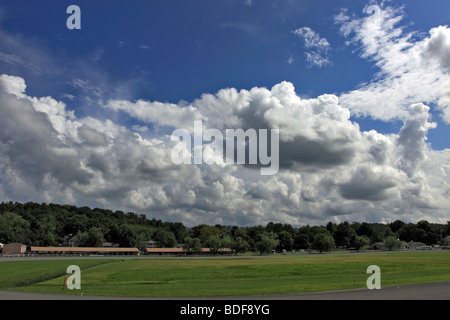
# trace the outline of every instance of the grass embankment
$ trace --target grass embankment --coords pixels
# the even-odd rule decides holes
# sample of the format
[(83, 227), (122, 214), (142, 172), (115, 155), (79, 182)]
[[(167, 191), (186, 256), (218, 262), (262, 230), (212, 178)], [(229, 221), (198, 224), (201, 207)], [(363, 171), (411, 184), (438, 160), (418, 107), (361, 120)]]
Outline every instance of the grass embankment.
[[(381, 286), (443, 281), (450, 280), (450, 252), (412, 252), (408, 253), (325, 255), (305, 255), (229, 258), (192, 259), (188, 258), (172, 259), (116, 259), (49, 261), (36, 261), (4, 262), (0, 263), (0, 289), (7, 290), (73, 294), (96, 295), (167, 297), (255, 295), (310, 292), (359, 288), (366, 288), (366, 281), (369, 276), (366, 272), (368, 265), (378, 265), (381, 270)], [(70, 276), (65, 273), (68, 266), (74, 264), (81, 268), (81, 290), (63, 290), (64, 277)]]

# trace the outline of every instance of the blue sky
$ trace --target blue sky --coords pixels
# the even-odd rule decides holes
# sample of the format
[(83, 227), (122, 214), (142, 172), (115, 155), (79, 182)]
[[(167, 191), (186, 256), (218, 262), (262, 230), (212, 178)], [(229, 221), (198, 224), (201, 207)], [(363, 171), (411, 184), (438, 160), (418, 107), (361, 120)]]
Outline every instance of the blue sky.
[[(139, 100), (183, 107), (200, 102), (205, 94), (215, 95), (221, 90), (233, 88), (239, 92), (256, 88), (271, 88), (283, 82), (293, 84), (296, 95), (307, 101), (328, 93), (339, 98), (340, 106), (350, 111), (350, 121), (359, 124), (358, 135), (371, 129), (386, 137), (399, 134), (411, 118), (408, 109), (411, 104), (423, 103), (429, 107), (427, 121), (436, 123), (436, 127), (426, 129), (426, 137), (432, 151), (446, 151), (450, 146), (450, 108), (445, 101), (445, 89), (435, 93), (432, 89), (448, 82), (447, 46), (445, 40), (435, 53), (428, 42), (444, 40), (450, 20), (450, 2), (441, 0), (423, 1), (299, 1), (234, 0), (220, 1), (189, 0), (183, 1), (85, 1), (45, 1), (5, 0), (0, 3), (0, 73), (24, 79), (27, 97), (49, 97), (65, 104), (65, 111), (73, 111), (76, 120), (96, 119), (104, 124), (108, 121), (140, 134), (144, 139), (161, 138), (161, 132), (170, 133), (175, 126), (163, 125), (170, 121), (148, 116), (139, 111), (118, 107), (117, 101), (125, 101), (132, 106)], [(187, 218), (179, 213), (176, 206), (132, 206), (130, 199), (114, 204), (134, 211), (155, 209), (165, 218), (194, 219), (194, 212)], [(370, 30), (371, 22), (366, 11), (369, 5), (377, 5), (384, 15), (381, 26), (371, 40)], [(68, 30), (66, 9), (73, 3), (81, 8), (81, 30)], [(426, 73), (436, 70), (436, 77), (420, 86), (420, 70), (415, 68), (434, 59), (442, 64), (423, 68)], [(95, 196), (74, 194), (67, 197), (76, 203), (98, 204)], [(10, 198), (19, 191), (12, 186), (6, 187), (8, 179), (0, 176), (4, 198)], [(40, 198), (42, 192), (35, 186), (27, 199), (58, 199), (47, 190), (46, 197)], [(428, 48), (421, 65), (410, 62), (422, 48)], [(405, 45), (405, 49), (386, 53), (386, 47), (393, 44)], [(382, 211), (372, 210), (368, 215), (382, 221)], [(378, 41), (375, 53), (371, 52), (370, 42)], [(431, 36), (429, 31), (440, 26), (444, 27)], [(291, 214), (286, 221), (298, 222)], [(241, 217), (238, 223), (250, 223)], [(344, 180), (337, 184), (343, 190)], [(196, 108), (205, 115), (206, 109)], [(100, 204), (107, 205), (105, 197)], [(320, 212), (333, 212), (329, 208)], [(209, 210), (202, 208), (202, 215)], [(403, 58), (406, 62), (397, 64)], [(309, 215), (314, 216), (310, 207)]]
[[(102, 89), (107, 97), (177, 102), (181, 100), (191, 101), (206, 93), (214, 93), (223, 88), (249, 89), (255, 86), (270, 87), (282, 81), (292, 82), (301, 96), (312, 97), (325, 93), (341, 93), (355, 89), (361, 83), (370, 81), (377, 70), (373, 63), (355, 53), (356, 46), (348, 46), (333, 19), (343, 7), (356, 14), (361, 14), (366, 4), (360, 1), (229, 1), (136, 1), (131, 4), (125, 1), (80, 1), (76, 3), (82, 9), (82, 30), (68, 30), (64, 24), (69, 15), (64, 12), (72, 2), (64, 1), (47, 1), (43, 4), (32, 1), (4, 1), (1, 5), (1, 26), (3, 31), (21, 35), (42, 49), (51, 61), (53, 70), (45, 70), (33, 84), (33, 73), (28, 80), (30, 93), (38, 95), (79, 94), (68, 82), (75, 78), (83, 79)], [(449, 24), (450, 4), (444, 1), (426, 1), (388, 2), (396, 7), (404, 7), (405, 19), (401, 22), (406, 28), (425, 35), (432, 27)], [(305, 46), (293, 31), (306, 25), (330, 43), (329, 65), (323, 67), (311, 66), (305, 60)], [(438, 113), (434, 112), (433, 117), (440, 125), (429, 134), (429, 141), (436, 150), (449, 147), (447, 137), (450, 132), (448, 125), (441, 123)], [(378, 129), (389, 133), (397, 128), (400, 124), (378, 123), (366, 119), (359, 122), (363, 129)], [(10, 65), (3, 65), (4, 70), (26, 76), (29, 70), (19, 70)], [(85, 112), (75, 103), (71, 103), (69, 108)]]

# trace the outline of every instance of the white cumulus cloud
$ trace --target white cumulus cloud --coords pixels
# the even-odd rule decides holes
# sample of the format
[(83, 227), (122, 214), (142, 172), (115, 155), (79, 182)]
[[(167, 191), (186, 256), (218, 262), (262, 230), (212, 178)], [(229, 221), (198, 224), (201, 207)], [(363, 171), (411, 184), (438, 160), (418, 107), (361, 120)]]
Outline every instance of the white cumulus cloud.
[(433, 27), (426, 37), (413, 32), (406, 32), (401, 23), (405, 17), (403, 10), (390, 7), (380, 7), (372, 5), (366, 9), (365, 17), (357, 18), (350, 17), (344, 10), (335, 19), (343, 35), (350, 39), (349, 44), (357, 46), (361, 57), (374, 62), (379, 71), (373, 81), (364, 84), (359, 88), (341, 95), (340, 100), (342, 105), (350, 109), (352, 113), (383, 120), (402, 119), (408, 116), (408, 108), (412, 103), (438, 104), (445, 122), (450, 123), (450, 106), (449, 91), (450, 77), (448, 72), (450, 55), (450, 29), (446, 26)]
[[(429, 119), (429, 107), (423, 104), (413, 104), (407, 108), (403, 126), (397, 134), (386, 135), (373, 131), (363, 132), (350, 118), (350, 110), (342, 106), (337, 96), (327, 94), (311, 99), (300, 98), (291, 82), (281, 82), (270, 89), (256, 87), (249, 90), (223, 89), (215, 94), (205, 94), (190, 103), (173, 104), (167, 110), (172, 116), (170, 121), (161, 117), (154, 111), (164, 103), (152, 102), (110, 101), (107, 107), (117, 106), (119, 110), (149, 125), (189, 126), (193, 119), (202, 118), (207, 128), (280, 129), (280, 172), (273, 176), (261, 176), (259, 170), (243, 165), (174, 165), (171, 160), (172, 143), (169, 136), (155, 133), (151, 139), (140, 136), (142, 126), (129, 129), (108, 120), (100, 120), (90, 117), (78, 118), (63, 103), (51, 97), (32, 97), (27, 95), (25, 81), (21, 78), (1, 75), (0, 82), (0, 194), (5, 200), (58, 202), (106, 207), (148, 213), (155, 217), (179, 221), (192, 225), (200, 223), (251, 225), (280, 221), (297, 225), (341, 220), (388, 221), (399, 219), (414, 221), (426, 217), (431, 221), (444, 222), (448, 207), (450, 163), (450, 152), (430, 150), (426, 141), (427, 132), (435, 126)], [(204, 149), (209, 150), (206, 142)]]

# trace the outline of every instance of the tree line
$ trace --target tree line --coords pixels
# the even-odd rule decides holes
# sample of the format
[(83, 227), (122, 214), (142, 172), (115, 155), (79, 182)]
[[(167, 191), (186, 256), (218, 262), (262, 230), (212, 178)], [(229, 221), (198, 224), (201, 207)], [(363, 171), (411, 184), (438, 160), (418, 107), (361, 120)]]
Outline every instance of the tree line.
[(154, 241), (158, 247), (174, 247), (182, 243), (184, 248), (196, 252), (203, 248), (210, 248), (213, 253), (217, 252), (222, 248), (231, 248), (234, 253), (256, 252), (269, 253), (273, 250), (279, 251), (288, 250), (311, 249), (321, 251), (328, 251), (334, 248), (354, 249), (358, 250), (370, 244), (383, 241), (389, 244), (396, 240), (422, 242), (428, 245), (441, 244), (445, 236), (450, 235), (450, 221), (445, 224), (430, 223), (424, 220), (414, 223), (408, 223), (398, 220), (391, 223), (345, 222), (337, 223), (329, 222), (325, 225), (294, 227), (289, 224), (270, 222), (266, 225), (248, 226), (199, 225), (192, 227), (186, 227), (180, 222), (166, 222), (131, 212), (113, 211), (106, 209), (79, 207), (70, 205), (7, 202), (1, 202), (0, 207), (0, 243), (20, 242), (28, 246), (61, 246), (66, 236), (77, 236), (80, 247), (99, 247), (105, 242), (117, 243), (121, 247), (136, 247), (144, 251), (150, 241)]

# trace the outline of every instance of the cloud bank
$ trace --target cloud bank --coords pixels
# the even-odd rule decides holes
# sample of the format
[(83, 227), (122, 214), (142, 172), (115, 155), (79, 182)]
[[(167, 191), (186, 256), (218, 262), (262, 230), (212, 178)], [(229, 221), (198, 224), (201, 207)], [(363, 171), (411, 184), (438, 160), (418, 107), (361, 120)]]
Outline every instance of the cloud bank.
[(232, 165), (173, 165), (170, 155), (173, 144), (168, 134), (146, 139), (141, 131), (116, 124), (109, 120), (102, 121), (89, 117), (77, 118), (65, 104), (50, 97), (32, 97), (27, 95), (25, 81), (20, 77), (0, 75), (0, 111), (1, 197), (6, 199), (82, 204), (141, 212), (167, 220), (180, 221), (190, 226), (200, 223), (250, 225), (279, 221), (296, 225), (345, 220), (381, 221), (426, 219), (443, 222), (448, 207), (450, 162), (450, 151), (433, 151), (426, 144), (426, 134), (435, 125), (429, 121), (429, 107), (421, 103), (411, 105), (406, 111), (404, 124), (398, 134), (384, 135), (374, 131), (362, 132), (357, 123), (350, 121), (350, 111), (342, 106), (336, 95), (323, 95), (313, 99), (301, 99), (290, 82), (281, 82), (270, 89), (256, 87), (250, 90), (223, 89), (215, 94), (205, 94), (190, 103), (176, 105), (159, 102), (110, 100), (102, 108), (125, 112), (147, 126), (190, 128), (193, 119), (202, 119), (210, 128), (280, 128), (280, 171), (276, 176), (264, 177), (251, 167)]

